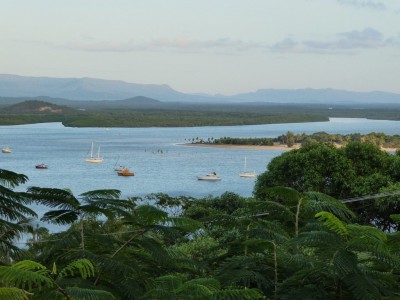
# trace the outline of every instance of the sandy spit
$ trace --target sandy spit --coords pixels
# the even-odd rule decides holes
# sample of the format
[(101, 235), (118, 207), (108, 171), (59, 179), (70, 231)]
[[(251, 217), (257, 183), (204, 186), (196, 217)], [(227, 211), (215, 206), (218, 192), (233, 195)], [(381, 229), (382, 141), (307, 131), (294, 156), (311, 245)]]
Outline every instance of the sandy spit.
[[(296, 144), (292, 147), (288, 147), (285, 145), (262, 146), (252, 145), (231, 145), (209, 144), (197, 144), (188, 143), (184, 144), (176, 144), (180, 146), (201, 147), (223, 148), (230, 149), (236, 149), (257, 150), (276, 150), (287, 151), (295, 149), (299, 149), (301, 146), (300, 144)], [(390, 152), (394, 152), (399, 149), (397, 148), (387, 148), (381, 147), (381, 151), (382, 150)], [(340, 144), (335, 146), (340, 147)]]

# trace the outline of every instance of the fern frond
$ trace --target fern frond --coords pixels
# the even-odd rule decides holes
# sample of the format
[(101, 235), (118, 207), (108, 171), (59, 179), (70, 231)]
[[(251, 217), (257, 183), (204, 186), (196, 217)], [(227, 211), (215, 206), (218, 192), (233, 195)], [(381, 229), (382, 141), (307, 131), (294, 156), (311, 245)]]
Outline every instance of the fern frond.
[(86, 200), (98, 200), (106, 198), (111, 199), (118, 199), (121, 194), (121, 191), (116, 189), (102, 189), (100, 190), (94, 190), (82, 193), (82, 194), (78, 195)]
[(356, 268), (357, 270), (357, 256), (353, 253), (346, 250), (340, 249), (336, 251), (334, 255), (332, 260), (333, 266), (334, 266), (337, 273), (342, 277), (344, 277), (352, 273)]
[(280, 186), (277, 186), (273, 187), (264, 189), (264, 192), (271, 198), (277, 198), (281, 199), (281, 202), (284, 203), (289, 206), (290, 205), (297, 205), (297, 204), (302, 196), (298, 191), (294, 189), (289, 187)]
[(348, 232), (345, 225), (335, 216), (331, 213), (323, 211), (318, 213), (314, 216), (320, 221), (323, 222), (323, 223), (326, 227), (342, 237), (346, 237), (348, 236)]
[(28, 292), (21, 289), (16, 288), (12, 287), (0, 287), (0, 299), (5, 300), (29, 300), (33, 294), (29, 293)]
[(213, 291), (211, 290), (206, 286), (200, 284), (196, 284), (191, 282), (186, 282), (186, 283), (176, 290), (175, 293), (178, 297), (178, 299), (210, 299), (213, 293)]
[(391, 214), (390, 217), (391, 219), (398, 223), (400, 223), (400, 214)]
[(82, 300), (110, 300), (115, 299), (114, 295), (111, 293), (107, 291), (101, 290), (87, 289), (76, 287), (68, 287), (64, 290), (66, 290), (67, 294), (71, 296), (73, 298), (71, 299)]
[(333, 245), (339, 246), (343, 241), (338, 236), (331, 232), (323, 231), (310, 231), (308, 232), (303, 232), (299, 234), (300, 235), (289, 242), (294, 245), (300, 245), (304, 247), (310, 247), (325, 248), (331, 249)]
[(265, 298), (263, 294), (257, 289), (226, 289), (228, 290), (223, 290), (216, 292), (213, 294), (211, 299), (216, 300), (237, 299), (245, 300), (249, 300), (264, 299)]
[(150, 205), (141, 205), (134, 208), (133, 214), (125, 215), (124, 222), (129, 224), (133, 224), (150, 225), (155, 224), (159, 222), (165, 221), (168, 216), (168, 214), (162, 210)]
[(178, 275), (173, 274), (169, 274), (167, 275), (162, 276), (155, 278), (155, 279), (153, 283), (154, 287), (158, 287), (163, 289), (166, 290), (172, 291), (175, 289), (180, 287), (183, 283), (183, 276), (176, 274)]
[(84, 278), (93, 277), (95, 272), (95, 269), (92, 263), (87, 259), (79, 259), (70, 263), (60, 271), (59, 276), (62, 277), (68, 276), (72, 276), (72, 277), (76, 275), (76, 273), (79, 273), (80, 277)]
[(359, 272), (355, 272), (343, 278), (344, 283), (348, 286), (352, 293), (355, 299), (366, 300), (370, 300), (381, 299), (381, 295), (378, 289), (374, 286), (370, 280), (369, 280)]
[(0, 277), (3, 281), (8, 283), (9, 285), (13, 285), (19, 288), (24, 289), (31, 290), (33, 286), (37, 286), (40, 290), (43, 285), (49, 287), (53, 286), (53, 282), (48, 276), (48, 270), (44, 267), (36, 262), (25, 260), (11, 266), (0, 266)]
[(385, 263), (390, 265), (392, 267), (400, 267), (400, 259), (397, 255), (393, 255), (388, 246), (389, 236), (384, 232), (374, 227), (349, 224), (347, 228), (351, 237), (348, 243), (349, 249), (356, 251), (362, 251), (370, 253), (373, 257), (369, 258), (369, 260), (378, 260)]
[(189, 218), (179, 217), (171, 217), (167, 219), (167, 223), (169, 223), (172, 227), (189, 232), (193, 232), (204, 227), (202, 223), (195, 220)]
[(329, 212), (333, 214), (342, 220), (347, 221), (355, 217), (355, 214), (342, 202), (328, 195), (318, 192), (308, 192), (304, 194), (307, 198), (307, 205), (303, 206), (304, 210), (309, 212), (313, 214), (317, 213), (321, 211), (325, 211)]
[(73, 210), (77, 208), (80, 204), (79, 199), (75, 198), (71, 191), (66, 189), (48, 188), (33, 187), (29, 187), (27, 191), (31, 194), (32, 200), (36, 202), (52, 208), (58, 208), (62, 210)]

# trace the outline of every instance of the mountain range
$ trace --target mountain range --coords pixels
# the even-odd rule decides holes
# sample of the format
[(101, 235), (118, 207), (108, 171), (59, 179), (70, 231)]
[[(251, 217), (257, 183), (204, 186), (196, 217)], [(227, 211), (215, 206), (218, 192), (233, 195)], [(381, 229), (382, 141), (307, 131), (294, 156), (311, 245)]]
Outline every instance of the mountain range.
[(129, 83), (117, 80), (109, 80), (90, 78), (68, 78), (34, 77), (4, 74), (0, 74), (0, 99), (13, 98), (42, 98), (46, 97), (82, 101), (121, 100), (142, 97), (165, 102), (196, 103), (250, 103), (254, 102), (275, 103), (303, 103), (326, 104), (375, 104), (382, 103), (400, 104), (400, 94), (379, 91), (367, 92), (360, 92), (332, 89), (313, 89), (309, 88), (303, 89), (260, 89), (255, 92), (243, 93), (230, 96), (219, 95), (191, 94), (179, 92), (166, 85)]

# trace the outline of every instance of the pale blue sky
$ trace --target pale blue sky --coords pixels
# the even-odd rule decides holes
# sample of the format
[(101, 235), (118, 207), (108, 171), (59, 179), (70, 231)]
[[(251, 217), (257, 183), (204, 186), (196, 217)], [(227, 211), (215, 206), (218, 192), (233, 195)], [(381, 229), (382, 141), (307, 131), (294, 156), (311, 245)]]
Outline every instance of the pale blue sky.
[(128, 82), (150, 84), (167, 84), (179, 91), (192, 93), (229, 94), (254, 91), (263, 88), (333, 88), (357, 91), (370, 91), (377, 90), (400, 93), (400, 0), (179, 0), (6, 0), (2, 0), (0, 14), (0, 73), (31, 76), (66, 77), (87, 77), (122, 80)]

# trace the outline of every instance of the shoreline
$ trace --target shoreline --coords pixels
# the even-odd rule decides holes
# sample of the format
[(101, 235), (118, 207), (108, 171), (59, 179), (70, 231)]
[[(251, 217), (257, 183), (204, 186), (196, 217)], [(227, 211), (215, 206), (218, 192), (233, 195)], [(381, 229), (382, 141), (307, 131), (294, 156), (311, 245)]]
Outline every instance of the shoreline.
[[(240, 145), (218, 144), (197, 144), (187, 143), (185, 144), (176, 144), (179, 146), (200, 147), (220, 148), (229, 149), (235, 149), (256, 150), (273, 150), (288, 151), (296, 149), (298, 149), (302, 146), (300, 144), (296, 144), (292, 147), (288, 147), (285, 145), (262, 146), (252, 145)], [(380, 147), (382, 151), (393, 152), (394, 152), (399, 149), (397, 148), (390, 148)], [(341, 147), (341, 145), (339, 145), (335, 144), (336, 147)]]
[(295, 145), (292, 147), (288, 147), (284, 145), (265, 146), (249, 145), (238, 145), (218, 144), (195, 144), (188, 143), (184, 144), (176, 144), (180, 146), (197, 147), (204, 147), (217, 148), (232, 149), (236, 149), (257, 150), (283, 150), (287, 151), (300, 148), (300, 145)]

